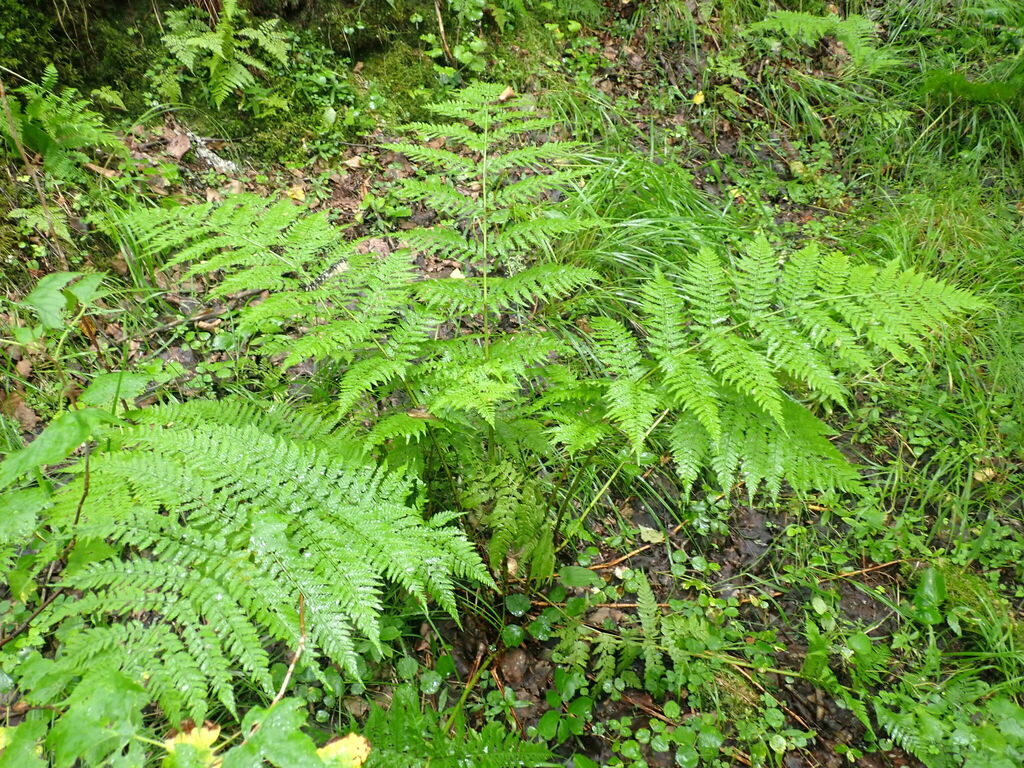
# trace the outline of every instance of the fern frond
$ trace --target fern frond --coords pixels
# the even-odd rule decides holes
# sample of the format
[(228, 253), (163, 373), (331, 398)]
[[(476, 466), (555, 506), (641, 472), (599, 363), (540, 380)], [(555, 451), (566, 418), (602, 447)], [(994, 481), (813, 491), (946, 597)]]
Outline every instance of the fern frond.
[(431, 253), (441, 258), (450, 258), (465, 262), (477, 259), (482, 255), (481, 245), (458, 232), (454, 227), (441, 225), (429, 228), (419, 228), (409, 230), (403, 233), (403, 237), (411, 248)]
[(492, 155), (488, 160), (488, 168), (490, 172), (496, 174), (513, 169), (543, 169), (554, 161), (568, 156), (581, 147), (582, 142), (550, 142), (542, 145), (528, 145)]
[[(414, 133), (426, 141), (436, 141), (442, 138), (446, 142), (450, 140), (461, 144), (472, 151), (480, 152), (487, 147), (487, 139), (471, 127), (461, 123), (451, 123), (437, 124), (425, 122), (412, 122), (398, 126), (401, 131)], [(444, 167), (442, 163), (438, 163), (439, 167)]]
[[(684, 489), (688, 491), (696, 481), (702, 469), (707, 463), (713, 441), (701, 423), (692, 414), (684, 414), (677, 418), (669, 433), (669, 445), (679, 478)], [(719, 424), (719, 436), (722, 429)]]
[(598, 275), (594, 270), (566, 265), (549, 263), (527, 268), (506, 279), (491, 282), (489, 300), (504, 308), (511, 308), (519, 306), (540, 305), (567, 297), (584, 287), (598, 281)]
[(660, 405), (659, 399), (646, 382), (625, 378), (618, 378), (609, 383), (606, 391), (607, 413), (629, 439), (633, 450), (638, 454), (642, 451), (648, 435), (654, 424), (656, 412)]
[(719, 257), (712, 249), (704, 247), (692, 255), (682, 276), (681, 287), (691, 308), (695, 321), (708, 330), (720, 324), (727, 318), (730, 301), (728, 284)]
[(594, 332), (593, 336), (602, 362), (615, 376), (637, 378), (642, 372), (641, 364), (643, 359), (637, 340), (620, 322), (606, 317), (594, 317), (589, 322)]
[(645, 683), (649, 689), (658, 690), (665, 672), (664, 659), (659, 643), (661, 635), (661, 612), (645, 574), (637, 580), (637, 611), (641, 627), (641, 644), (645, 665)]
[(469, 158), (458, 154), (449, 150), (405, 142), (399, 142), (387, 145), (390, 150), (401, 154), (413, 161), (433, 166), (449, 172), (457, 171), (463, 173), (468, 173), (475, 169), (475, 163)]
[[(234, 669), (270, 693), (268, 642), (298, 643), (300, 605), (304, 605), (307, 652), (323, 654), (355, 675), (357, 637), (378, 644), (384, 581), (398, 585), (423, 602), (432, 599), (454, 612), (454, 578), (490, 581), (470, 543), (442, 517), (428, 523), (405, 502), (410, 490), (407, 478), (342, 462), (320, 445), (324, 423), (308, 416), (292, 426), (277, 409), (246, 403), (193, 403), (138, 412), (139, 426), (124, 429), (91, 457), (88, 495), (82, 492), (83, 477), (76, 472), (55, 496), (47, 521), (57, 537), (106, 542), (106, 555), (64, 570), (63, 582), (72, 597), (56, 602), (40, 614), (40, 628), (62, 626), (63, 652), (52, 663), (72, 671), (102, 655), (112, 667), (147, 685), (172, 716), (203, 717), (210, 694), (233, 709)], [(149, 617), (144, 626), (135, 619), (141, 613)], [(88, 616), (97, 626), (82, 625)]]
[(734, 284), (739, 306), (749, 317), (755, 318), (761, 316), (769, 309), (776, 291), (776, 282), (779, 276), (777, 258), (774, 250), (763, 233), (759, 233), (757, 237), (747, 243), (742, 257), (737, 260), (734, 276)]
[(466, 219), (476, 219), (482, 216), (484, 212), (483, 203), (481, 199), (474, 199), (460, 192), (449, 184), (442, 183), (439, 179), (422, 180), (414, 179), (403, 179), (400, 192), (401, 196), (406, 199), (416, 201), (423, 201), (435, 210), (448, 216), (453, 216)]
[(777, 422), (782, 420), (782, 399), (777, 379), (768, 360), (745, 339), (728, 329), (716, 329), (707, 333), (702, 341), (710, 359), (711, 369), (725, 383), (734, 387), (752, 398), (765, 413)]
[(492, 202), (495, 207), (502, 208), (534, 202), (556, 191), (564, 191), (573, 187), (583, 174), (582, 169), (560, 169), (549, 173), (533, 175), (508, 184), (494, 191), (491, 197)]

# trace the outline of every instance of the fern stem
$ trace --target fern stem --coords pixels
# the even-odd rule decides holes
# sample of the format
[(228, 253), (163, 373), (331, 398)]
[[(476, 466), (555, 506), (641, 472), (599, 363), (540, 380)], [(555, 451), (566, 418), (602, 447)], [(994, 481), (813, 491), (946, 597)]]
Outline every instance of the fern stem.
[(490, 353), (490, 329), (488, 305), (488, 279), (489, 275), (488, 228), (488, 189), (489, 138), (490, 118), (482, 126), (484, 139), (480, 165), (482, 203), (481, 226), (481, 240), (483, 260), (482, 287), (482, 308), (484, 324), (484, 351), (485, 359), (489, 359)]
[(305, 599), (304, 594), (299, 592), (299, 616), (300, 636), (298, 644), (280, 687), (270, 705), (272, 707), (283, 699), (295, 670), (296, 666), (304, 651), (306, 646), (305, 611)]
[(467, 682), (464, 689), (451, 714), (445, 723), (443, 731), (447, 733), (451, 730), (458, 715), (462, 711), (469, 696), (482, 674), (489, 666), (499, 652), (496, 650), (489, 654), (480, 664)]
[[(558, 508), (553, 529), (553, 533), (557, 534), (559, 530), (566, 510), (571, 502), (574, 493), (580, 481), (591, 465), (596, 455), (596, 449), (589, 452), (585, 462), (575, 474)], [(570, 465), (566, 463), (566, 474)]]
[[(585, 520), (608, 490), (627, 462), (625, 459), (619, 462), (607, 480), (594, 496), (590, 503), (581, 515), (575, 522), (577, 531), (581, 529)], [(644, 435), (644, 439), (648, 438), (653, 431), (664, 419), (669, 414), (670, 410), (665, 408), (646, 431)], [(566, 547), (570, 540), (568, 536), (555, 550), (556, 554)]]

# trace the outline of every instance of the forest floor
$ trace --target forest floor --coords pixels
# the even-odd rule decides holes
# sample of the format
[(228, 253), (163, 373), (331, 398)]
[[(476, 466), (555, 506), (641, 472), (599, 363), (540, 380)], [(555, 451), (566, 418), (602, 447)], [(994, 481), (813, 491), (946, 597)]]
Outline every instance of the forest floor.
[[(450, 729), (457, 713), (472, 730), (499, 721), (510, 733), (550, 748), (547, 766), (900, 766), (1013, 768), (1024, 754), (1024, 380), (1024, 123), (1020, 123), (1024, 16), (1008, 7), (983, 17), (958, 16), (942, 4), (857, 3), (864, 17), (822, 5), (814, 23), (736, 4), (623, 3), (596, 21), (550, 20), (551, 49), (530, 58), (538, 75), (508, 64), (524, 41), (491, 31), (490, 66), (478, 74), (529, 98), (556, 123), (530, 138), (580, 140), (582, 156), (606, 169), (648, 162), (637, 222), (658, 205), (667, 243), (729, 243), (764, 232), (781, 249), (816, 242), (876, 265), (894, 261), (975, 293), (987, 307), (927, 335), (907, 357), (847, 378), (844, 404), (806, 397), (871, 492), (757, 493), (743, 486), (716, 487), (710, 471), (692, 496), (677, 481), (667, 448), (600, 474), (589, 491), (561, 487), (553, 472), (541, 493), (555, 521), (552, 573), (529, 579), (511, 549), (493, 571), (500, 588), (461, 590), (458, 622), (439, 611), (424, 618), (397, 597), (387, 653), (367, 656), (368, 679), (334, 684), (301, 669), (295, 683), (317, 741), (360, 724), (403, 683), (417, 686), (423, 705)], [(292, 201), (298, 209), (324, 215), (364, 250), (386, 255), (399, 249), (404, 233), (446, 221), (442, 212), (400, 193), (425, 165), (389, 146), (408, 137), (404, 119), (425, 120), (421, 109), (371, 112), (364, 100), (388, 100), (387, 89), (358, 60), (342, 62), (351, 131), (333, 135), (308, 129), (320, 118), (323, 83), (290, 93), (290, 106), (252, 108), (252, 92), (221, 107), (167, 109), (126, 121), (120, 109), (105, 112), (121, 150), (74, 147), (75, 175), (45, 164), (45, 152), (12, 152), (0, 190), (11, 210), (0, 243), (6, 249), (4, 326), (25, 331), (33, 285), (59, 271), (107, 272), (117, 289), (66, 327), (27, 342), (11, 329), (2, 406), (5, 450), (13, 455), (110, 369), (148, 374), (131, 406), (225, 395), (330, 404), (332, 381), (312, 359), (281, 368), (286, 352), (261, 358), (236, 342), (241, 314), (269, 299), (275, 289), (257, 283), (211, 298), (220, 278), (170, 266), (112, 241), (103, 221), (122, 209), (222, 203), (241, 193)], [(3, 642), (16, 639), (44, 592), (16, 594), (17, 570), (11, 566)], [(425, 249), (415, 260), (416, 280), (458, 280), (475, 265)], [(426, 81), (402, 85), (422, 102), (455, 94), (448, 67), (426, 61)], [(623, 267), (623, 286), (652, 277), (660, 255)], [(511, 328), (557, 321), (536, 310), (499, 319)], [(320, 41), (301, 65), (318, 77), (327, 53)], [(617, 285), (593, 299), (630, 307), (628, 290)], [(929, 91), (927, 73), (946, 72), (954, 85)], [(469, 536), (486, 550), (484, 527), (467, 522)], [(273, 645), (279, 674), (288, 665), (289, 649)], [(295, 135), (275, 151), (298, 105)], [(1007, 91), (980, 95), (968, 87), (995, 83)], [(202, 79), (178, 70), (185, 90)], [(203, 137), (220, 123), (231, 136)], [(986, 19), (969, 31), (964, 18)]]

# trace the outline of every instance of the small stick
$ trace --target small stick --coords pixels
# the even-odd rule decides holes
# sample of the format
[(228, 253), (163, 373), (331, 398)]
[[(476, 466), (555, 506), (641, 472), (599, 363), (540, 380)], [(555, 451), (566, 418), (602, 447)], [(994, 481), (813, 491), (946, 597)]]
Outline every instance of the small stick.
[(290, 683), (292, 677), (297, 664), (304, 651), (306, 644), (306, 636), (304, 618), (304, 596), (301, 592), (299, 595), (299, 612), (300, 634), (299, 641), (279, 690), (277, 694), (271, 702), (270, 707), (272, 707), (282, 700)]
[(897, 559), (888, 562), (867, 567), (857, 570), (839, 573), (821, 578), (824, 581), (849, 578), (854, 576), (861, 575), (902, 563), (907, 561), (904, 559)]
[(434, 4), (438, 25), (441, 45), (449, 64), (454, 65), (457, 63), (449, 46), (447, 39), (441, 11), (440, 0), (435, 0)]
[[(492, 667), (490, 673), (495, 683), (497, 688), (503, 699), (505, 695), (505, 688), (496, 669)], [(517, 714), (514, 705), (509, 711), (515, 721), (517, 728), (524, 738), (526, 737), (526, 733), (524, 727)]]

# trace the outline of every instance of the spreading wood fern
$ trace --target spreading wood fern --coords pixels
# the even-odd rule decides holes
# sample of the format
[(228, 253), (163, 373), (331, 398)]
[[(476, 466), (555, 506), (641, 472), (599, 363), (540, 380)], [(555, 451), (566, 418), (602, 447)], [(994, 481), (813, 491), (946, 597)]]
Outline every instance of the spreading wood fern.
[(192, 72), (199, 65), (207, 70), (211, 101), (219, 109), (228, 96), (255, 83), (254, 71), (266, 71), (268, 57), (283, 66), (287, 65), (288, 44), (282, 32), (278, 29), (279, 19), (266, 20), (257, 26), (242, 26), (245, 14), (239, 9), (237, 0), (224, 0), (213, 29), (196, 9), (173, 11), (167, 14), (168, 33), (161, 38), (171, 55)]
[(690, 486), (707, 467), (724, 489), (741, 480), (751, 495), (761, 487), (776, 496), (784, 481), (800, 492), (827, 488), (851, 491), (860, 487), (857, 473), (827, 438), (832, 431), (807, 408), (808, 401), (842, 405), (845, 401), (844, 373), (868, 371), (883, 354), (905, 361), (912, 353), (923, 354), (927, 332), (962, 313), (982, 305), (963, 290), (891, 263), (883, 267), (854, 263), (842, 253), (823, 252), (813, 244), (787, 256), (779, 253), (760, 235), (728, 262), (709, 247), (694, 252), (675, 276), (656, 271), (641, 290), (639, 328), (628, 328), (621, 321), (604, 317), (591, 320), (592, 340), (608, 374), (602, 386), (609, 420), (637, 451), (661, 436), (666, 440), (684, 485)]
[[(32, 702), (45, 705), (60, 697), (85, 670), (110, 670), (145, 686), (173, 722), (187, 716), (200, 723), (213, 699), (234, 712), (236, 687), (244, 681), (272, 694), (269, 647), (274, 643), (320, 655), (358, 677), (357, 641), (379, 647), (384, 584), (398, 585), (424, 605), (431, 599), (455, 615), (454, 579), (490, 581), (472, 546), (443, 514), (427, 520), (409, 502), (412, 489), (407, 477), (354, 464), (351, 446), (315, 417), (290, 418), (271, 406), (226, 401), (196, 401), (141, 411), (132, 426), (110, 430), (88, 460), (64, 471), (68, 480), (54, 495), (37, 528), (43, 544), (33, 562), (37, 572), (52, 571), (61, 597), (49, 604), (32, 625), (37, 650), (17, 671)], [(40, 654), (50, 641), (59, 642), (57, 655)]]

